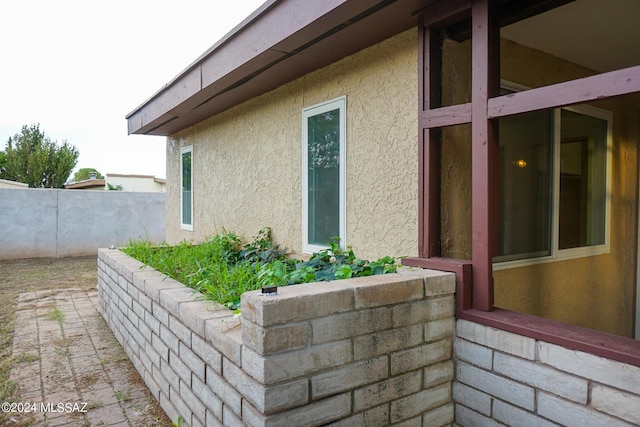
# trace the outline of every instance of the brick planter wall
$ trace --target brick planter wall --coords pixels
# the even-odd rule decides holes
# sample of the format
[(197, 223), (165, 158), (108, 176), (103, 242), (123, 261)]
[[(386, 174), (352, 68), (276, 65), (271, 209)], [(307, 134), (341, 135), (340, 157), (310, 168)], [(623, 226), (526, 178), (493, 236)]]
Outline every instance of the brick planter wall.
[(570, 350), (562, 347), (464, 320), (458, 320), (457, 325), (456, 340), (454, 345), (456, 362), (456, 382), (454, 386), (454, 399), (456, 403), (456, 423), (461, 426), (473, 426), (496, 425), (495, 421), (514, 426), (640, 426), (640, 368), (578, 351)]
[(452, 353), (455, 278), (453, 274), (425, 270), (405, 271), (395, 274), (279, 288), (278, 296), (262, 296), (258, 291), (243, 294), (241, 318), (234, 318), (229, 310), (215, 309), (209, 302), (196, 301), (191, 290), (138, 262), (119, 251), (102, 249), (99, 253), (98, 269), (100, 308), (102, 314), (149, 388), (172, 420), (182, 417), (187, 425), (272, 426), (319, 425), (332, 422), (346, 426), (393, 425), (447, 425), (453, 422), (454, 412), (451, 389), (454, 372)]

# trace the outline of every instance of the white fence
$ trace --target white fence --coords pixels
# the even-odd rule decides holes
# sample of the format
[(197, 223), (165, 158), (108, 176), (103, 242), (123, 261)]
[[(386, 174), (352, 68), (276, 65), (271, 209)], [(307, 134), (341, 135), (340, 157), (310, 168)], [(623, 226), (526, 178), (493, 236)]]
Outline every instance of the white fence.
[(160, 244), (165, 238), (165, 193), (160, 193), (43, 189), (0, 189), (0, 259), (13, 259), (39, 257), (58, 257), (97, 254), (97, 249), (114, 245), (120, 246), (126, 244), (130, 238), (134, 239), (143, 238)]

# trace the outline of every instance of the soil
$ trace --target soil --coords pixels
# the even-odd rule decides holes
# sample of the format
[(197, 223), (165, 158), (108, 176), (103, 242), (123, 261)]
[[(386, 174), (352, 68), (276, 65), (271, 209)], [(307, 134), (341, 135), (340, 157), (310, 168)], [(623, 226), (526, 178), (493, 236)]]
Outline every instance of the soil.
[[(16, 401), (20, 398), (14, 386), (8, 379), (14, 362), (12, 358), (12, 351), (18, 295), (22, 293), (43, 290), (59, 290), (71, 288), (90, 289), (95, 289), (97, 282), (97, 256), (81, 257), (25, 259), (17, 260), (0, 260), (0, 402), (11, 401)], [(147, 409), (147, 414), (152, 414), (158, 422), (153, 425), (172, 425), (158, 404)], [(133, 368), (129, 381), (143, 383)], [(61, 381), (73, 381), (73, 378), (60, 378)], [(0, 413), (0, 425), (4, 425), (4, 421)]]

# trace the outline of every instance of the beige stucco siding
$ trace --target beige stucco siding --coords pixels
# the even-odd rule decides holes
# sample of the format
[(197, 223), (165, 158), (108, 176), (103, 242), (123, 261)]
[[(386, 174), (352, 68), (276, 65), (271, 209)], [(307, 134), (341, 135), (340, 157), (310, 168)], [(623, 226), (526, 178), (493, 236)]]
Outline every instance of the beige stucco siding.
[[(185, 239), (199, 241), (226, 228), (249, 238), (265, 226), (272, 227), (274, 239), (297, 254), (302, 249), (302, 109), (346, 94), (347, 148), (347, 211), (346, 215), (347, 241), (360, 257), (375, 258), (385, 255), (415, 255), (417, 251), (417, 30), (413, 29), (360, 52), (196, 125), (167, 139), (167, 240), (172, 243)], [(193, 180), (194, 232), (180, 230), (179, 147), (193, 146)]]

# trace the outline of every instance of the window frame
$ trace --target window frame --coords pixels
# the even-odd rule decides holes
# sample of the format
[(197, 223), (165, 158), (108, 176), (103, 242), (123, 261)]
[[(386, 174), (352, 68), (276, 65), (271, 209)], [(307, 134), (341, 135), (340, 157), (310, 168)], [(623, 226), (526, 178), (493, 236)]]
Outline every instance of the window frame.
[[(552, 196), (550, 242), (550, 254), (545, 256), (500, 261), (494, 258), (493, 269), (495, 271), (542, 264), (610, 253), (611, 201), (612, 155), (613, 138), (612, 134), (613, 120), (613, 112), (589, 105), (574, 105), (555, 108), (553, 110), (553, 156), (552, 185), (551, 192)], [(560, 165), (561, 134), (562, 124), (561, 119), (562, 109), (603, 120), (607, 122), (605, 172), (605, 205), (604, 232), (605, 238), (603, 244), (562, 249), (559, 247)], [(501, 88), (516, 92), (531, 89), (521, 84), (501, 80)]]
[[(419, 186), (418, 256), (401, 260), (403, 265), (454, 272), (456, 276), (456, 314), (458, 319), (463, 319), (579, 351), (640, 367), (640, 341), (520, 313), (494, 308), (492, 251), (496, 243), (495, 198), (491, 186), (496, 158), (492, 150), (497, 144), (493, 132), (496, 119), (515, 114), (595, 101), (640, 92), (639, 65), (549, 85), (506, 96), (499, 96), (494, 93), (499, 87), (499, 17), (491, 0), (474, 0), (471, 4), (450, 2), (434, 19), (425, 19), (419, 26), (419, 107), (418, 160)], [(438, 170), (439, 131), (441, 127), (467, 123), (472, 124), (472, 147), (478, 150), (472, 174), (476, 194), (472, 201), (473, 260), (441, 258), (439, 251), (440, 227), (440, 201)], [(442, 29), (438, 24), (458, 22), (463, 12), (471, 14), (472, 73), (471, 80), (472, 100), (467, 103), (444, 107), (439, 106), (438, 91), (442, 68), (440, 64), (441, 55)], [(524, 7), (519, 13), (536, 4)], [(558, 6), (550, 5), (549, 10)]]
[(328, 246), (320, 245), (309, 243), (309, 203), (308, 190), (309, 182), (308, 169), (309, 165), (308, 152), (308, 119), (317, 115), (322, 114), (337, 109), (339, 110), (339, 151), (339, 227), (340, 247), (346, 248), (346, 107), (347, 103), (346, 94), (340, 97), (303, 108), (302, 113), (302, 196), (303, 200), (302, 207), (302, 252), (310, 254), (315, 253), (328, 248)]
[[(180, 215), (180, 226), (181, 230), (189, 231), (193, 231), (193, 202), (194, 198), (193, 183), (193, 145), (188, 146), (180, 148)], [(189, 225), (184, 222), (184, 184), (183, 186), (184, 168), (183, 157), (185, 153), (190, 153), (191, 157), (190, 171), (191, 181), (191, 190), (190, 204), (189, 208), (191, 215), (191, 221)]]

